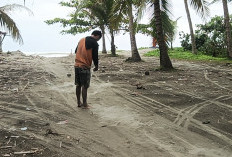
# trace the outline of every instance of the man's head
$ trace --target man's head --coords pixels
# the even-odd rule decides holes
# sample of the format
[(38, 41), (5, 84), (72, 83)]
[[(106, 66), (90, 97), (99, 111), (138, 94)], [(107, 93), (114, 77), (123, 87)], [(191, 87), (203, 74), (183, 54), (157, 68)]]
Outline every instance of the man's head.
[(93, 35), (91, 36), (97, 40), (97, 41), (101, 39), (102, 35), (101, 31), (95, 30), (94, 30), (91, 35)]

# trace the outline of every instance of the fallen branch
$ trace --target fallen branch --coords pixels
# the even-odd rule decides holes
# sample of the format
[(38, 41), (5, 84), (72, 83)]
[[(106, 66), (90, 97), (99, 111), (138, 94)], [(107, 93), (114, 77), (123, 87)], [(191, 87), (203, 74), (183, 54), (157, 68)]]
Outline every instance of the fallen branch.
[(0, 149), (4, 149), (11, 148), (14, 146), (4, 146), (0, 147)]
[(23, 92), (25, 89), (25, 87), (26, 89), (29, 84), (29, 79), (27, 83), (22, 90)]
[(6, 144), (8, 145), (10, 143), (11, 139), (10, 137), (8, 141)]

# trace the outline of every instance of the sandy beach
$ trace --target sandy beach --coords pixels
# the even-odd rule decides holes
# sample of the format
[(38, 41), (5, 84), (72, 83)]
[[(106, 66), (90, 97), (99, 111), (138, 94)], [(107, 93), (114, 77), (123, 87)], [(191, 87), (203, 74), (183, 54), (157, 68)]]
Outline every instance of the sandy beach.
[[(55, 57), (27, 56), (20, 52), (0, 53), (0, 156), (29, 156), (64, 157), (189, 157), (231, 157), (232, 151), (232, 65), (228, 63), (219, 64), (213, 63), (191, 62), (176, 60), (172, 60), (175, 70), (171, 72), (165, 72), (157, 70), (159, 63), (159, 58), (141, 56), (144, 62), (136, 63), (124, 62), (129, 54), (125, 52), (119, 52), (119, 57), (111, 57), (107, 55), (100, 55), (100, 67), (98, 72), (92, 72), (91, 84), (88, 93), (88, 101), (91, 109), (82, 109), (77, 107), (74, 80), (74, 55), (63, 57)], [(141, 54), (149, 50), (140, 50)]]

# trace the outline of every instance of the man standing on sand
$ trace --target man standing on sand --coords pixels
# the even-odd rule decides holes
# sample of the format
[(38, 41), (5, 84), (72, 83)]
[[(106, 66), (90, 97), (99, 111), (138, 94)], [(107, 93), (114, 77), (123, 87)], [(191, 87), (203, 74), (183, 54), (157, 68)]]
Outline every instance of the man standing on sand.
[[(79, 41), (78, 45), (75, 51), (76, 55), (75, 60), (75, 79), (76, 91), (77, 103), (78, 107), (84, 106), (82, 107), (87, 108), (89, 107), (87, 103), (87, 90), (90, 84), (90, 71), (92, 63), (93, 60), (95, 67), (93, 70), (93, 71), (97, 71), (98, 69), (98, 46), (99, 46), (97, 42), (98, 41), (101, 39), (102, 35), (101, 31), (96, 30), (92, 32), (91, 36), (86, 36), (88, 37), (83, 38)], [(80, 96), (82, 92), (83, 104), (81, 103)]]

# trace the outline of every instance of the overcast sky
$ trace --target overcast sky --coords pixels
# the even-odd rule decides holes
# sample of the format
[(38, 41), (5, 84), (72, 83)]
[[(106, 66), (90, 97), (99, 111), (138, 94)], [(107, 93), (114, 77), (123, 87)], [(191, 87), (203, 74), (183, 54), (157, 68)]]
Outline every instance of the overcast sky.
[[(59, 6), (59, 3), (61, 0), (26, 0), (26, 6), (33, 11), (34, 15), (33, 16), (23, 11), (16, 11), (12, 12), (10, 16), (13, 18), (17, 25), (20, 30), (24, 43), (23, 45), (16, 44), (8, 35), (5, 39), (3, 43), (3, 51), (12, 51), (19, 50), (26, 53), (64, 52), (68, 52), (74, 51), (77, 43), (79, 39), (89, 34), (90, 33), (79, 34), (74, 36), (72, 35), (61, 35), (60, 32), (63, 28), (58, 24), (52, 25), (48, 25), (43, 21), (59, 17), (65, 17), (72, 11), (68, 8)], [(187, 33), (189, 32), (188, 24), (185, 11), (184, 4), (184, 0), (172, 0), (173, 11), (174, 19), (181, 17), (181, 18), (178, 22), (178, 31), (183, 31)], [(130, 43), (129, 34), (122, 34), (116, 35), (115, 43), (119, 50), (130, 50)], [(152, 42), (151, 38), (144, 35), (139, 34), (136, 35), (137, 43), (138, 48), (143, 47), (148, 47), (152, 46)], [(211, 17), (218, 15), (223, 15), (222, 4), (218, 3), (211, 6), (210, 9)], [(23, 5), (23, 0), (0, 0), (0, 6), (11, 4), (15, 3)], [(193, 24), (198, 24), (203, 23), (201, 19), (197, 16), (193, 10), (190, 10)], [(108, 34), (106, 38), (107, 45), (107, 49), (110, 49), (110, 37)], [(178, 34), (173, 46), (180, 46), (180, 41), (178, 36)], [(102, 40), (99, 40), (100, 51), (102, 47)], [(148, 21), (149, 17), (147, 16), (141, 21)], [(232, 5), (230, 3), (229, 10), (231, 14)], [(70, 1), (68, 0), (62, 0), (64, 1)]]

